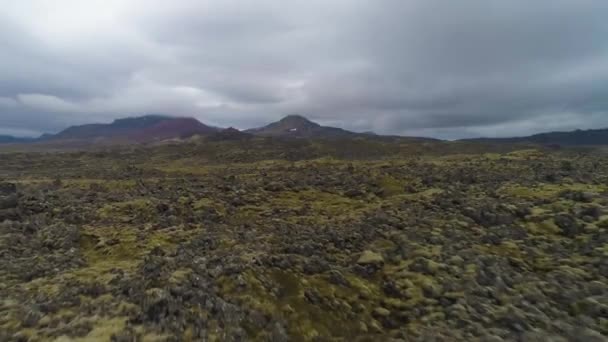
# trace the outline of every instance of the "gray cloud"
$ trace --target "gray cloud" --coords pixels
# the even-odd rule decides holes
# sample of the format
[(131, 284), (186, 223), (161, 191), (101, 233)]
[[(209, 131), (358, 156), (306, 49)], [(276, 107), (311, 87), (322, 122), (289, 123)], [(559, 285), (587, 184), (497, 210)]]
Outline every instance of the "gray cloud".
[(274, 0), (181, 1), (139, 0), (58, 0), (51, 3), (40, 0), (25, 0), (0, 4), (0, 38), (4, 51), (0, 56), (0, 133), (19, 132), (26, 134), (57, 131), (71, 124), (110, 121), (114, 118), (147, 113), (163, 113), (193, 116), (210, 124), (245, 128), (263, 124), (289, 113), (300, 113), (320, 122), (362, 131), (372, 130), (382, 133), (437, 136), (444, 138), (520, 135), (552, 130), (608, 126), (608, 23), (605, 19), (608, 3), (601, 0), (552, 0), (528, 1), (470, 0), (454, 2), (430, 0), (336, 0), (330, 2), (319, 0), (289, 2)]

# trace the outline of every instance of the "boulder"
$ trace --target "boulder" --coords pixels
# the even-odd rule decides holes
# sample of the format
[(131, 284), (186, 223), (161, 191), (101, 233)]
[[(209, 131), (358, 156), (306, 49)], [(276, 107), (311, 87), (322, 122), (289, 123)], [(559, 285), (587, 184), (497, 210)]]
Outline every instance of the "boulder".
[(16, 208), (18, 205), (18, 198), (16, 194), (12, 194), (10, 195), (0, 196), (0, 209), (9, 209)]
[(4, 182), (5, 183), (0, 183), (0, 195), (9, 195), (14, 194), (17, 192), (17, 188), (16, 185), (17, 184)]
[(12, 208), (10, 209), (0, 209), (0, 222), (2, 222), (6, 220), (10, 220), (14, 221), (19, 220), (20, 216), (19, 212), (16, 208)]
[(582, 232), (582, 228), (575, 218), (570, 215), (566, 214), (559, 214), (554, 219), (555, 223), (561, 230), (563, 235), (570, 237), (574, 237)]
[(367, 250), (362, 253), (357, 262), (357, 264), (362, 265), (376, 265), (381, 264), (385, 261), (381, 254), (368, 250)]
[(429, 275), (435, 275), (442, 267), (442, 265), (437, 263), (432, 260), (421, 257), (417, 257), (413, 263), (409, 265), (409, 270), (413, 272), (423, 273)]
[(372, 314), (373, 314), (374, 317), (379, 318), (386, 317), (390, 316), (391, 312), (387, 309), (382, 307), (378, 307), (374, 309)]

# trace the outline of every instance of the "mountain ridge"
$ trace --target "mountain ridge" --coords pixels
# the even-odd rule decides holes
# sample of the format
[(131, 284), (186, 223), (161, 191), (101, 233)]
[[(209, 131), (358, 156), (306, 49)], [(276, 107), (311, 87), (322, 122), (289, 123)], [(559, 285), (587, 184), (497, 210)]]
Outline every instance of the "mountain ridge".
[(138, 117), (130, 117), (117, 119), (108, 124), (102, 123), (96, 123), (71, 126), (57, 133), (46, 138), (46, 140), (68, 140), (81, 139), (110, 138), (115, 138), (133, 133), (139, 129), (143, 129), (172, 118), (166, 116), (158, 115), (146, 115)]
[[(249, 139), (255, 136), (264, 137), (299, 138), (317, 138), (330, 139), (356, 137), (366, 137), (380, 139), (387, 138), (409, 138), (398, 136), (381, 135), (370, 132), (358, 133), (339, 128), (321, 125), (301, 115), (292, 114), (260, 127), (242, 130), (238, 130), (232, 127), (225, 129), (207, 125), (192, 117), (178, 117), (156, 114), (128, 117), (116, 119), (110, 123), (95, 123), (71, 126), (55, 134), (44, 134), (37, 138), (0, 135), (0, 144), (17, 144), (40, 143), (59, 144), (63, 142), (69, 142), (76, 145), (104, 143), (148, 143), (176, 139), (184, 139), (196, 136), (205, 136), (213, 140), (240, 140)], [(485, 143), (528, 143), (546, 145), (580, 146), (589, 145), (608, 145), (608, 128), (597, 129), (545, 132), (528, 136), (495, 138), (482, 137), (456, 140), (460, 142)], [(437, 139), (420, 137), (414, 139), (440, 141)]]
[(335, 127), (323, 126), (306, 118), (304, 116), (292, 114), (293, 115), (288, 115), (279, 120), (264, 126), (245, 130), (244, 132), (261, 136), (288, 137), (311, 138), (332, 138), (339, 137), (354, 136), (358, 134), (344, 129)]
[(36, 140), (40, 142), (58, 143), (65, 142), (89, 144), (92, 143), (147, 143), (171, 139), (181, 139), (188, 138), (194, 135), (208, 135), (216, 132), (220, 129), (203, 124), (195, 118), (187, 117), (175, 117), (155, 114), (135, 117), (120, 118), (115, 120), (110, 123), (97, 123), (71, 126), (53, 135), (47, 135)]
[(0, 135), (0, 144), (24, 143), (30, 142), (36, 140), (37, 138), (22, 137), (18, 137), (10, 135)]
[(499, 143), (531, 143), (545, 145), (583, 146), (608, 145), (608, 128), (603, 128), (599, 129), (593, 129), (583, 130), (579, 129), (571, 131), (554, 131), (535, 134), (528, 136), (497, 138), (488, 138), (484, 137), (480, 138), (464, 139), (458, 140), (468, 142)]

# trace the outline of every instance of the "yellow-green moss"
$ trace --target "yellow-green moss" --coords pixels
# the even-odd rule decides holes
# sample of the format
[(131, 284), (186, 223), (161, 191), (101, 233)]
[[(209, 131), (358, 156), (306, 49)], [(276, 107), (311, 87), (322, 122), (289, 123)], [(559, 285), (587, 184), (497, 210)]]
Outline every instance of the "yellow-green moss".
[(70, 340), (60, 340), (58, 341), (90, 342), (104, 342), (109, 341), (114, 334), (118, 333), (123, 330), (126, 324), (127, 319), (123, 317), (118, 317), (116, 318), (100, 318), (94, 321), (93, 322), (93, 330), (89, 332), (86, 336), (82, 338), (78, 338)]
[(559, 234), (560, 230), (558, 226), (555, 223), (553, 219), (549, 219), (541, 222), (527, 222), (526, 227), (529, 232), (536, 235), (552, 235)]
[(105, 205), (96, 212), (102, 220), (108, 220), (122, 222), (129, 222), (134, 219), (152, 219), (156, 214), (156, 210), (154, 205), (151, 200), (142, 198), (141, 199), (137, 199), (114, 203)]
[(529, 160), (541, 158), (546, 156), (544, 153), (536, 149), (526, 149), (522, 150), (519, 150), (507, 153), (505, 157), (512, 160)]
[(506, 185), (500, 188), (499, 192), (510, 196), (533, 199), (538, 198), (555, 198), (562, 192), (567, 190), (576, 191), (581, 191), (602, 192), (605, 188), (602, 186), (577, 183), (573, 184), (544, 184), (542, 183), (535, 186), (524, 186), (513, 184)]
[(378, 183), (383, 191), (383, 195), (387, 197), (403, 194), (404, 190), (406, 184), (402, 181), (390, 176), (383, 176), (378, 179)]
[[(369, 295), (378, 296), (378, 291), (369, 289), (363, 281), (353, 276), (347, 277), (353, 287), (349, 288), (340, 287), (330, 284), (322, 277), (303, 277), (291, 272), (274, 270), (267, 274), (261, 274), (257, 276), (248, 271), (241, 275), (247, 284), (245, 288), (239, 288), (234, 281), (227, 277), (217, 279), (220, 290), (224, 295), (233, 298), (246, 305), (266, 313), (284, 315), (299, 324), (289, 325), (289, 333), (294, 341), (307, 341), (317, 336), (354, 336), (361, 325), (350, 320), (341, 312), (333, 310), (327, 310), (317, 305), (311, 304), (305, 297), (305, 291), (315, 291), (325, 298), (345, 299), (350, 298), (354, 300), (363, 288), (369, 291)], [(278, 289), (278, 295), (270, 294), (259, 278), (264, 279)], [(252, 338), (262, 338), (266, 332), (248, 327), (248, 331)], [(344, 305), (349, 306), (345, 301)]]

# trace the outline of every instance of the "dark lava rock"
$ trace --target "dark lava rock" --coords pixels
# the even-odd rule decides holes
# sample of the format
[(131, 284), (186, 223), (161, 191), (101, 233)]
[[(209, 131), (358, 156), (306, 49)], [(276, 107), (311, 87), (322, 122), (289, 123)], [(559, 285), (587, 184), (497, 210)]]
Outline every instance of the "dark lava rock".
[(0, 222), (2, 222), (6, 220), (10, 220), (14, 221), (18, 220), (21, 216), (19, 212), (16, 208), (11, 208), (13, 209), (0, 209)]
[(561, 230), (563, 235), (570, 237), (574, 237), (582, 232), (582, 228), (575, 218), (570, 215), (564, 214), (559, 214), (554, 219), (556, 224)]
[(17, 190), (16, 184), (12, 183), (0, 183), (0, 195), (9, 195), (14, 194), (18, 191)]
[(567, 190), (560, 193), (560, 197), (574, 201), (579, 202), (589, 203), (593, 201), (593, 199), (597, 196), (594, 194), (589, 192), (577, 191)]
[(0, 210), (3, 209), (9, 209), (16, 208), (18, 205), (18, 196), (15, 194), (10, 194), (12, 195), (0, 196)]
[(344, 277), (342, 273), (336, 270), (330, 270), (328, 274), (328, 279), (330, 283), (346, 287), (350, 287), (350, 282)]

